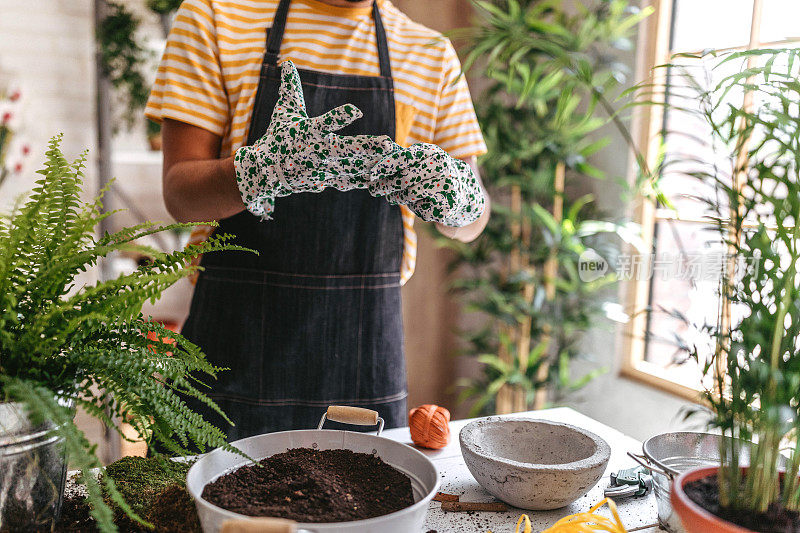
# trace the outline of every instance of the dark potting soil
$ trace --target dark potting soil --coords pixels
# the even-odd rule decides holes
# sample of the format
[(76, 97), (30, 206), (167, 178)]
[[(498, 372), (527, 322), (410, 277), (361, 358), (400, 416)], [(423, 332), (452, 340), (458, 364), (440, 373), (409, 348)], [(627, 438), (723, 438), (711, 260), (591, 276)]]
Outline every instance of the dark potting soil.
[[(106, 496), (106, 501), (114, 511), (114, 521), (121, 533), (141, 533), (154, 531), (168, 533), (200, 533), (201, 529), (194, 504), (185, 487), (185, 478), (189, 465), (160, 458), (127, 457), (107, 466), (104, 474), (114, 479), (117, 488), (138, 515), (153, 525), (153, 529), (149, 529), (131, 519)], [(90, 507), (83, 494), (77, 490), (65, 495), (61, 515), (54, 531), (60, 533), (85, 532), (89, 533), (97, 531), (96, 524), (90, 514)]]
[(308, 448), (298, 448), (263, 459), (258, 465), (246, 465), (219, 478), (205, 487), (201, 497), (220, 507), (245, 515), (279, 517), (310, 523), (340, 522), (376, 517), (400, 510), (414, 504), (410, 478), (373, 455), (343, 450), (316, 450)]
[(730, 509), (721, 507), (719, 503), (719, 492), (717, 476), (715, 475), (687, 483), (684, 487), (684, 491), (690, 499), (711, 513), (730, 522), (759, 533), (800, 533), (800, 513), (788, 510), (777, 503), (771, 504), (766, 513), (755, 513), (751, 511)]
[(147, 516), (147, 520), (154, 525), (154, 530), (158, 532), (171, 533), (198, 533), (202, 532), (194, 501), (183, 485), (176, 484), (169, 487), (160, 493), (155, 499), (152, 507)]
[(75, 533), (94, 532), (98, 531), (95, 525), (95, 521), (90, 514), (90, 508), (84, 496), (77, 494), (66, 495), (62, 503), (61, 514), (55, 528), (55, 533)]
[[(201, 528), (196, 510), (191, 497), (183, 486), (175, 484), (161, 491), (155, 498), (151, 507), (143, 517), (153, 525), (153, 529), (149, 529), (122, 514), (115, 514), (115, 523), (121, 533), (152, 533), (153, 531), (161, 533), (201, 533)], [(85, 498), (81, 495), (71, 495), (64, 498), (61, 516), (55, 528), (55, 533), (93, 533), (98, 531), (94, 520), (90, 514), (90, 508)]]

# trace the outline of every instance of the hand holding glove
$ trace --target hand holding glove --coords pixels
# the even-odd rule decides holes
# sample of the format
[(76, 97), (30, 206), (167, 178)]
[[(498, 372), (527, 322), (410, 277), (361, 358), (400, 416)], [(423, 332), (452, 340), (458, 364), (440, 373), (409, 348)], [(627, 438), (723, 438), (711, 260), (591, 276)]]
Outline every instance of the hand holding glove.
[(342, 190), (366, 188), (372, 166), (397, 146), (386, 136), (339, 136), (334, 133), (361, 117), (361, 111), (353, 105), (345, 104), (317, 117), (308, 118), (299, 76), (293, 62), (287, 61), (282, 65), (279, 95), (267, 132), (253, 145), (239, 148), (233, 159), (238, 186), (247, 210), (267, 220), (274, 210), (275, 198), (298, 192), (321, 192), (327, 185)]
[(391, 204), (404, 204), (424, 220), (436, 222), (453, 227), (462, 227), (476, 221), (484, 212), (486, 201), (484, 192), (477, 178), (468, 164), (451, 156), (437, 146), (425, 143), (417, 143), (408, 148), (398, 147), (373, 167), (370, 174), (369, 192), (375, 196), (384, 196)]

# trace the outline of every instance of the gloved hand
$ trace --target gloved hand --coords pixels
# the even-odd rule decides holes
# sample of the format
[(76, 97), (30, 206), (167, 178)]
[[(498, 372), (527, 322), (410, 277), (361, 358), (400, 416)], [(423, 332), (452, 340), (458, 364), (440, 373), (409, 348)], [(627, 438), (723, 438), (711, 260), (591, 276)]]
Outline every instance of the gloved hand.
[(334, 133), (361, 117), (361, 110), (348, 103), (313, 119), (307, 116), (299, 75), (292, 62), (288, 61), (282, 65), (279, 95), (267, 133), (253, 145), (239, 148), (233, 158), (238, 186), (247, 210), (267, 220), (274, 210), (275, 198), (301, 192), (320, 192), (327, 186), (343, 191), (366, 187), (373, 196), (385, 196), (390, 203), (406, 205), (424, 220), (437, 222), (454, 227), (464, 226), (478, 219), (485, 208), (485, 196), (469, 165), (452, 157), (435, 145), (420, 143), (404, 149), (385, 136), (339, 136)]
[(362, 112), (352, 104), (345, 104), (317, 117), (308, 118), (299, 76), (293, 62), (287, 61), (282, 65), (279, 95), (267, 132), (253, 145), (239, 148), (233, 158), (238, 186), (245, 205), (250, 212), (267, 220), (274, 209), (275, 198), (297, 192), (321, 192), (327, 185), (342, 190), (366, 188), (371, 168), (397, 145), (387, 136), (340, 136), (332, 133), (345, 127), (362, 116)]
[(424, 220), (436, 222), (453, 227), (461, 227), (476, 221), (484, 212), (486, 201), (484, 192), (477, 178), (468, 164), (451, 156), (437, 146), (425, 143), (417, 143), (408, 148), (398, 147), (372, 168), (370, 175), (369, 191), (374, 196), (384, 196), (391, 204), (404, 204)]

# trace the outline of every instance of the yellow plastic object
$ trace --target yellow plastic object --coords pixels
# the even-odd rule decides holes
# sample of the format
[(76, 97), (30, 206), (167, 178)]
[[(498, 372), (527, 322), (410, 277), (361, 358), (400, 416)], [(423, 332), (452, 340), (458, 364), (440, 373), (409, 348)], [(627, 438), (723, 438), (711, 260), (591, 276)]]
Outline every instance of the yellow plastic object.
[[(593, 507), (587, 512), (570, 515), (561, 519), (542, 533), (588, 533), (598, 531), (612, 533), (628, 533), (623, 525), (617, 510), (616, 504), (609, 498), (605, 498)], [(613, 519), (594, 513), (604, 505), (608, 505), (613, 517)]]
[[(527, 533), (532, 533), (532, 526), (529, 518), (527, 514), (522, 514), (519, 519), (516, 525), (515, 533)], [(520, 527), (524, 527), (524, 529), (520, 532)], [(524, 526), (523, 525), (524, 522)]]
[[(619, 516), (615, 503), (609, 498), (605, 498), (586, 512), (578, 513), (564, 517), (541, 533), (589, 533), (596, 532), (619, 533), (627, 533)], [(532, 526), (529, 516), (523, 513), (516, 524), (515, 533), (532, 533)], [(605, 504), (611, 511), (613, 519), (594, 513)]]

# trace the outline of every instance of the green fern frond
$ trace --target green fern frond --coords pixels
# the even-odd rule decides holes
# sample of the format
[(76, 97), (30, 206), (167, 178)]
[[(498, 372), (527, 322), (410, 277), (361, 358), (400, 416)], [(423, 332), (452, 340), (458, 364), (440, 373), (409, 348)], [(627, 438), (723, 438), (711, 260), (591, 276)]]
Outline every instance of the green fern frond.
[[(195, 255), (227, 250), (251, 251), (231, 243), (232, 237), (223, 234), (178, 252), (166, 253), (138, 244), (139, 239), (163, 231), (185, 228), (191, 225), (144, 223), (97, 237), (94, 232), (100, 222), (115, 213), (104, 212), (102, 200), (106, 187), (91, 201), (81, 201), (86, 153), (69, 163), (60, 150), (61, 135), (50, 141), (41, 175), (27, 201), (0, 222), (0, 401), (15, 401), (25, 405), (32, 420), (51, 422), (54, 432), (63, 438), (72, 465), (82, 472), (93, 514), (101, 531), (116, 531), (111, 510), (104, 500), (104, 496), (140, 523), (144, 523), (123, 500), (109, 476), (94, 476), (91, 471), (102, 467), (95, 448), (74, 424), (72, 407), (79, 406), (119, 433), (118, 420), (129, 421), (142, 438), (158, 440), (166, 449), (186, 455), (191, 447), (206, 449), (218, 447), (241, 454), (226, 442), (225, 433), (191, 410), (182, 398), (191, 396), (229, 420), (205, 392), (205, 379), (214, 379), (222, 369), (210, 364), (195, 344), (141, 315), (143, 303), (156, 300), (165, 289), (199, 269), (189, 263)], [(74, 291), (75, 278), (110, 254), (132, 249), (146, 251), (150, 261), (131, 273)], [(147, 338), (152, 331), (159, 338), (175, 339), (169, 344)]]

